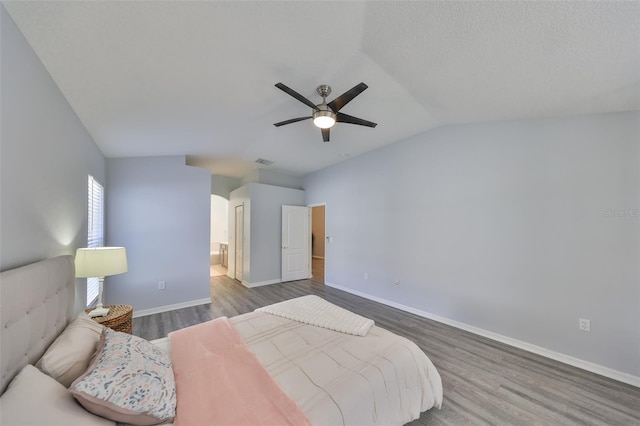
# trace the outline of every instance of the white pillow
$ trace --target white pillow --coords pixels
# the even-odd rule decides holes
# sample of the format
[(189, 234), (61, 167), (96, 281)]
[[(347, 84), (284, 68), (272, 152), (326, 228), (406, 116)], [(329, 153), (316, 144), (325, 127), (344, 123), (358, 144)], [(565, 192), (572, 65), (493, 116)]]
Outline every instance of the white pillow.
[(26, 365), (12, 381), (0, 399), (0, 418), (3, 426), (31, 425), (36, 426), (48, 425), (81, 426), (100, 426), (115, 425), (112, 421), (93, 415), (82, 408), (74, 399), (65, 387), (52, 378), (44, 374), (32, 365)]
[(82, 311), (75, 320), (71, 322), (49, 347), (45, 353), (36, 364), (38, 368), (68, 388), (74, 380), (85, 372), (92, 358), (104, 327), (94, 321)]

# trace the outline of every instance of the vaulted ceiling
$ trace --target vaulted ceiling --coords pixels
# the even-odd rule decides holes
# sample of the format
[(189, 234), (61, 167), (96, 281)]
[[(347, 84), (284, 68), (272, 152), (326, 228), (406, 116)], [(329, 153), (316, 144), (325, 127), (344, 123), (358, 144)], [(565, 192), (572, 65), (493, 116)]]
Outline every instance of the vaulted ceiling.
[[(268, 1), (10, 1), (2, 2), (106, 157), (187, 155), (190, 163), (210, 168), (213, 174), (240, 177), (261, 166), (297, 177), (436, 127), (449, 124), (549, 117), (640, 109), (640, 1), (573, 1), (519, 2), (395, 1), (388, 2)], [(310, 109), (273, 86), (280, 81), (318, 104), (315, 88), (324, 82), (333, 88), (331, 99), (362, 81), (370, 87), (341, 111), (378, 123), (376, 129), (339, 123), (332, 129), (331, 142), (323, 144), (320, 132), (309, 120), (277, 128), (272, 123), (310, 114)], [(275, 161), (269, 167), (254, 163), (258, 157)]]

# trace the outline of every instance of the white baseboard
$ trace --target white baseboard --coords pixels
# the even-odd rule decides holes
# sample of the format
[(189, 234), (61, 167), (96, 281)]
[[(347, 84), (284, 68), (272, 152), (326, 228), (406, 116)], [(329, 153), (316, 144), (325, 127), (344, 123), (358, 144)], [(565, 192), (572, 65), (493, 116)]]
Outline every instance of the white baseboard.
[(238, 280), (233, 276), (227, 274), (228, 277), (233, 279), (239, 282), (243, 285), (248, 288), (252, 288), (257, 287), (274, 284), (280, 283), (282, 281), (279, 279), (277, 279), (259, 282), (251, 283), (245, 280)]
[(212, 303), (211, 298), (205, 298), (184, 302), (168, 305), (161, 306), (154, 308), (145, 309), (136, 311), (134, 309), (133, 318), (135, 318), (169, 311), (179, 309), (205, 304)]
[(389, 306), (429, 319), (445, 324), (527, 351), (594, 373), (625, 383), (638, 387), (640, 387), (640, 377), (629, 374), (554, 351), (535, 345), (453, 320), (423, 311), (415, 308), (362, 292), (341, 286), (333, 283), (325, 282), (325, 285)]
[(243, 280), (242, 283), (245, 287), (249, 288), (253, 288), (268, 285), (274, 284), (281, 283), (281, 279), (273, 279), (275, 280), (270, 280), (252, 283)]

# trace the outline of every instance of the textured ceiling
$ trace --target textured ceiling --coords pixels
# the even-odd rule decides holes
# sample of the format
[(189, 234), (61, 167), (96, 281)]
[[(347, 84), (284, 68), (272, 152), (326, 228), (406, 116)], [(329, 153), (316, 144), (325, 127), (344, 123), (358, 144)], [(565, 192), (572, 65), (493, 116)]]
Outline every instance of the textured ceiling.
[[(294, 175), (302, 175), (444, 124), (546, 117), (640, 109), (640, 1), (568, 2), (418, 2), (332, 2), (318, 1), (274, 2), (206, 1), (198, 2), (98, 2), (20, 1), (3, 3), (106, 157), (187, 155), (191, 164), (209, 167), (214, 174), (240, 177), (259, 167)], [(280, 81), (317, 103), (321, 102), (314, 89), (323, 82), (332, 86), (332, 99), (363, 80), (370, 87), (341, 111), (379, 124), (375, 129), (338, 123), (331, 132), (331, 142), (323, 143), (319, 130), (307, 120), (275, 129), (272, 123), (309, 114), (310, 109), (273, 86)], [(275, 161), (270, 167), (253, 163), (257, 157)]]

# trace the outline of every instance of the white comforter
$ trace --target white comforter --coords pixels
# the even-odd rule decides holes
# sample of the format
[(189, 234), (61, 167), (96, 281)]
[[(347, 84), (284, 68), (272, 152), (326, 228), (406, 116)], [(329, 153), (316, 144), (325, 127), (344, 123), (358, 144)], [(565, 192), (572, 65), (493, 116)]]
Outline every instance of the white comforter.
[[(254, 312), (230, 318), (230, 322), (284, 392), (289, 395), (304, 412), (314, 425), (402, 425), (419, 417), (420, 413), (434, 407), (442, 407), (443, 390), (440, 376), (433, 364), (420, 348), (409, 340), (373, 325), (365, 336), (356, 336), (337, 332), (261, 312)], [(153, 341), (160, 346), (169, 349), (168, 338)]]
[(260, 312), (255, 312), (231, 318), (230, 321), (273, 378), (307, 415), (314, 425), (401, 425), (419, 417), (421, 412), (433, 407), (441, 407), (443, 391), (439, 374), (430, 360), (413, 342), (375, 326), (363, 337), (340, 333)]

